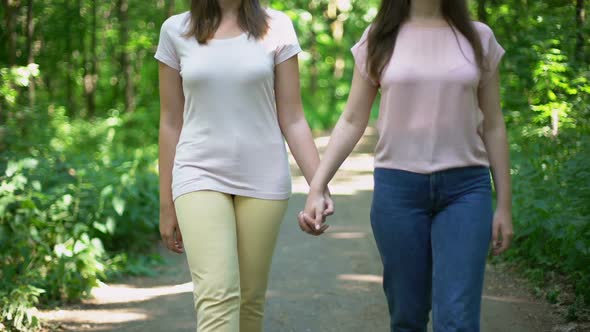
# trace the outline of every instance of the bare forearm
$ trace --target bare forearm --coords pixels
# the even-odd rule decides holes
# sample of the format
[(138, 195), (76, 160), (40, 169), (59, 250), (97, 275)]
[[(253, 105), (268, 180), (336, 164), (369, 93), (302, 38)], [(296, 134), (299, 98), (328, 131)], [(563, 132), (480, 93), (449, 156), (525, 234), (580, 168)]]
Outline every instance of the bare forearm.
[(508, 145), (506, 129), (503, 123), (502, 124), (490, 129), (484, 131), (484, 142), (488, 153), (494, 184), (497, 194), (497, 209), (503, 209), (510, 210), (512, 205), (510, 166)]
[(320, 161), (317, 149), (314, 142), (308, 123), (302, 115), (301, 117), (292, 123), (291, 124), (282, 126), (282, 131), (292, 153), (294, 158), (308, 183), (311, 183), (313, 177), (316, 171)]
[(359, 73), (358, 68), (355, 67), (351, 89), (346, 107), (332, 133), (328, 146), (312, 182), (310, 186), (311, 191), (321, 192), (328, 184), (335, 174), (338, 169), (354, 148), (364, 133), (368, 123), (372, 104), (378, 91), (376, 87), (362, 77)]
[(322, 191), (334, 176), (339, 167), (350, 154), (362, 136), (366, 128), (368, 121), (349, 122), (345, 117), (341, 117), (333, 131), (327, 148), (320, 165), (315, 175), (311, 185), (311, 190), (316, 191)]
[(180, 134), (180, 127), (167, 124), (162, 124), (160, 128), (159, 137), (159, 167), (160, 189), (160, 203), (161, 207), (169, 207), (173, 206), (172, 193), (171, 187), (172, 181), (172, 175), (173, 161), (174, 159), (176, 146), (178, 142)]

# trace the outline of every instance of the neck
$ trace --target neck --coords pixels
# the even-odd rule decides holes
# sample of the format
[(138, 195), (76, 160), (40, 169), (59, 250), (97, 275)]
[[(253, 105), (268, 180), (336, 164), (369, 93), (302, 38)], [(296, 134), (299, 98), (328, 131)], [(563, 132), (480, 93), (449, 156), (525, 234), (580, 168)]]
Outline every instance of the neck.
[(223, 14), (237, 14), (242, 3), (242, 0), (217, 0)]
[(411, 0), (410, 17), (413, 19), (438, 19), (442, 18), (441, 5), (441, 0)]

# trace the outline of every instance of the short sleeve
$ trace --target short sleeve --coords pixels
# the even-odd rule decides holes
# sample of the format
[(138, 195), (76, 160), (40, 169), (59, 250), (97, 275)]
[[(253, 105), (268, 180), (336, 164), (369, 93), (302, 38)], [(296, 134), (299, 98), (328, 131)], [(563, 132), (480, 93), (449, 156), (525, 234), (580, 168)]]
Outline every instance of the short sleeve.
[(277, 23), (273, 21), (273, 33), (277, 34), (278, 45), (276, 46), (275, 59), (275, 65), (278, 65), (296, 55), (302, 51), (298, 41), (297, 35), (292, 21), (286, 14), (280, 13), (276, 19)]
[(365, 30), (359, 41), (351, 48), (351, 52), (353, 56), (355, 64), (358, 70), (365, 80), (370, 82), (374, 85), (378, 87), (379, 83), (373, 80), (370, 76), (368, 72), (367, 62), (368, 46), (368, 34), (371, 27), (365, 28)]
[(164, 22), (161, 27), (159, 41), (156, 52), (154, 56), (157, 60), (177, 70), (180, 70), (180, 61), (178, 57), (174, 43), (171, 34), (171, 27), (172, 29), (170, 18)]
[(492, 77), (497, 70), (500, 62), (504, 55), (505, 51), (501, 45), (497, 41), (493, 32), (489, 27), (485, 26), (485, 29), (482, 33), (482, 45), (484, 49), (484, 66), (481, 77), (480, 82), (480, 86), (485, 86)]

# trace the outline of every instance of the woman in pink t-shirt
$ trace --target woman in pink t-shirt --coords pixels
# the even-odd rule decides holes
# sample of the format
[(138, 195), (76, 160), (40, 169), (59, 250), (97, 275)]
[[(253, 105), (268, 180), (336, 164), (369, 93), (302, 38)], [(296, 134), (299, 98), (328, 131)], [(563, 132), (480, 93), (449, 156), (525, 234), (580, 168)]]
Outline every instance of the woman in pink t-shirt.
[(297, 54), (301, 51), (293, 25), (288, 16), (275, 10), (262, 8), (258, 0), (193, 0), (190, 11), (172, 16), (163, 23), (155, 57), (159, 62), (161, 115), (160, 120), (160, 231), (167, 248), (179, 253), (185, 251), (194, 284), (194, 298), (199, 332), (261, 332), (268, 276), (277, 237), (291, 191), (291, 183), (285, 138), (306, 179), (311, 179), (319, 163), (319, 157), (303, 113), (300, 95)]
[[(351, 152), (366, 128), (372, 104), (379, 90), (381, 95), (378, 124), (379, 138), (376, 149), (374, 178), (375, 184), (371, 214), (371, 223), (384, 268), (383, 283), (389, 306), (392, 332), (425, 331), (432, 308), (434, 331), (479, 331), (480, 310), (486, 257), (493, 239), (493, 254), (500, 254), (509, 247), (512, 236), (510, 171), (506, 130), (500, 105), (498, 65), (504, 53), (487, 24), (470, 21), (466, 0), (382, 0), (381, 7), (373, 23), (352, 50), (356, 64), (348, 104), (334, 130), (324, 157), (312, 182), (305, 210), (298, 216), (301, 227), (314, 221), (315, 227), (322, 229), (324, 199), (322, 193), (340, 165)], [(497, 207), (493, 212), (490, 168), (497, 193)]]

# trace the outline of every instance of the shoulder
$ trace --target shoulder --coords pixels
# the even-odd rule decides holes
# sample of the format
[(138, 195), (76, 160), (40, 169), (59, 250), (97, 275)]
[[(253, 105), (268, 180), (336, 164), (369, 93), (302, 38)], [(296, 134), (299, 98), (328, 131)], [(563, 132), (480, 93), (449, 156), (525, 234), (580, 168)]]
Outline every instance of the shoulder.
[(185, 30), (187, 26), (190, 21), (190, 11), (185, 12), (171, 16), (164, 21), (162, 25), (161, 30), (166, 32), (169, 34), (181, 34)]
[(266, 8), (266, 12), (270, 19), (271, 18), (272, 20), (283, 21), (291, 21), (291, 18), (285, 13), (281, 11), (270, 8)]
[(287, 25), (292, 25), (292, 21), (290, 17), (285, 13), (271, 8), (266, 8), (266, 12), (270, 20), (270, 23), (271, 27), (276, 26), (280, 27), (283, 26)]
[(363, 46), (365, 46), (367, 43), (369, 33), (372, 25), (368, 25), (364, 30), (362, 34), (357, 40), (357, 42), (354, 47), (357, 48)]
[(364, 30), (361, 36), (362, 41), (363, 40), (366, 40), (368, 37), (370, 31), (372, 27), (372, 24), (371, 24), (367, 26)]
[(486, 54), (492, 50), (501, 47), (497, 40), (495, 35), (493, 31), (487, 24), (480, 22), (474, 21), (473, 24), (480, 37), (484, 52)]
[(494, 33), (492, 29), (486, 24), (482, 22), (477, 21), (473, 21), (473, 25), (483, 40), (486, 40), (494, 36)]
[(293, 22), (289, 16), (285, 13), (271, 8), (267, 8), (266, 13), (268, 17), (268, 24), (269, 28), (268, 33), (265, 39), (278, 43), (283, 43), (287, 40), (294, 41), (297, 37), (297, 33), (294, 26)]

